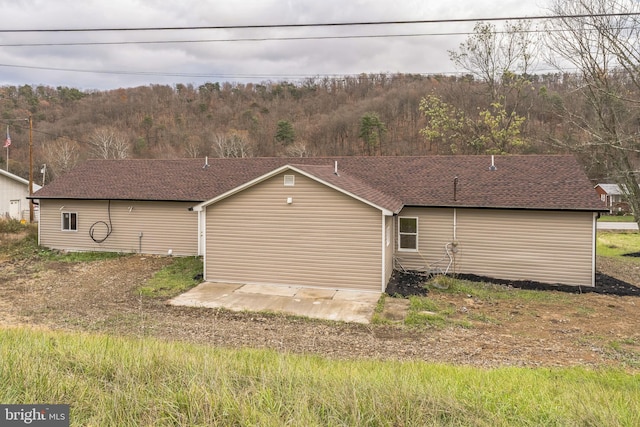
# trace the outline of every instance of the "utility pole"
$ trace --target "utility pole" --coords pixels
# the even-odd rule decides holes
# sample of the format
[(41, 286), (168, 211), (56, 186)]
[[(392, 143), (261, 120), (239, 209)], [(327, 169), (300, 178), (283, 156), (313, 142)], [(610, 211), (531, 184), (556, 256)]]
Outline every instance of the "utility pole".
[[(32, 116), (30, 113), (28, 118), (29, 124), (29, 196), (33, 196), (33, 142), (32, 131), (33, 125)], [(34, 223), (34, 210), (33, 199), (29, 198), (29, 207), (30, 223)]]

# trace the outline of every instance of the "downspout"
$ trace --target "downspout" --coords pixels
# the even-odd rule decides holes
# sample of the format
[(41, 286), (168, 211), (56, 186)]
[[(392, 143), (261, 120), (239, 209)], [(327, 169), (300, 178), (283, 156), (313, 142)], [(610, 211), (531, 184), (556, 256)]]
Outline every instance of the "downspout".
[(457, 244), (457, 208), (453, 208), (453, 243)]
[[(40, 247), (41, 243), (41, 239), (42, 221), (42, 205), (40, 205), (39, 214), (39, 220), (37, 230), (38, 238), (38, 242), (37, 242)], [(42, 201), (39, 202), (42, 203)]]
[(206, 244), (206, 214), (207, 208), (205, 205), (199, 213), (201, 216), (202, 222), (199, 218), (199, 224), (201, 224), (201, 228), (202, 238), (201, 240), (202, 252), (201, 256), (203, 257), (203, 280), (207, 280), (207, 267)]
[[(386, 274), (386, 218), (383, 211), (381, 212), (381, 243), (382, 247), (381, 254), (381, 292), (384, 293), (386, 289), (386, 284), (385, 282)], [(336, 163), (336, 171), (337, 169), (337, 161)]]
[(202, 224), (203, 216), (202, 214), (203, 210), (197, 212), (198, 218), (198, 256), (202, 256), (203, 239)]
[(458, 251), (457, 230), (457, 208), (453, 207), (453, 240), (451, 244), (451, 252), (453, 268), (453, 273), (455, 277), (457, 271), (456, 268), (456, 256)]
[[(453, 265), (453, 274), (456, 275), (456, 255), (458, 250), (457, 233), (457, 209), (455, 206), (453, 209), (453, 237), (452, 242), (445, 245), (445, 250), (450, 259), (450, 263), (449, 266)], [(453, 198), (454, 202), (457, 202), (458, 190), (459, 179), (457, 175), (454, 178)], [(448, 245), (452, 246), (451, 247), (451, 253), (449, 253)], [(492, 158), (492, 167), (493, 165), (493, 156)], [(449, 268), (447, 266), (447, 274)]]
[(595, 278), (596, 268), (596, 255), (597, 233), (597, 219), (598, 213), (594, 212), (593, 214), (592, 239), (592, 259), (591, 282), (591, 286), (594, 287), (596, 286)]

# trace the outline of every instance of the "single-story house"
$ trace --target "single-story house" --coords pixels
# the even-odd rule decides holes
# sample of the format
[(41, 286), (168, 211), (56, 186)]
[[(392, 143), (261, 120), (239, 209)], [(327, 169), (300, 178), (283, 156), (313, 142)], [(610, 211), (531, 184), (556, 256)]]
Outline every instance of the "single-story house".
[(94, 250), (204, 256), (204, 280), (219, 282), (298, 285), (323, 288), (384, 291), (394, 267), (474, 274), (508, 280), (526, 280), (582, 286), (595, 286), (596, 218), (605, 209), (579, 163), (571, 156), (482, 156), (279, 158), (157, 160), (90, 160), (35, 193), (40, 202), (39, 244), (51, 248), (80, 251)]
[(597, 193), (605, 204), (611, 214), (628, 213), (630, 212), (630, 207), (619, 185), (615, 184), (598, 183), (595, 187)]
[[(29, 194), (29, 181), (21, 177), (4, 170), (0, 170), (0, 218), (4, 219), (29, 220), (30, 215), (29, 202), (28, 198)], [(34, 183), (33, 188), (34, 192), (42, 187)]]

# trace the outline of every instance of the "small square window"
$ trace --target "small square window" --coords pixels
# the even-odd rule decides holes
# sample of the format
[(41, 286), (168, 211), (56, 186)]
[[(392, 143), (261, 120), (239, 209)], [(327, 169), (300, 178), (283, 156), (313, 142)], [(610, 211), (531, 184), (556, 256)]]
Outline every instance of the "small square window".
[(294, 186), (295, 184), (295, 175), (284, 175), (284, 186)]
[(398, 250), (407, 250), (414, 251), (418, 250), (418, 218), (400, 217), (399, 220), (398, 232), (399, 236), (398, 241)]
[(73, 212), (63, 212), (62, 215), (62, 230), (65, 231), (77, 231), (77, 213)]

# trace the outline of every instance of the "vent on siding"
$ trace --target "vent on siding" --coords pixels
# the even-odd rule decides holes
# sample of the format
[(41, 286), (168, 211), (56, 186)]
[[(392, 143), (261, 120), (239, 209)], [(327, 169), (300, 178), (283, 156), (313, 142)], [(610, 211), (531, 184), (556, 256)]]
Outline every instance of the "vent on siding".
[(295, 184), (295, 175), (284, 175), (284, 186), (294, 186)]

